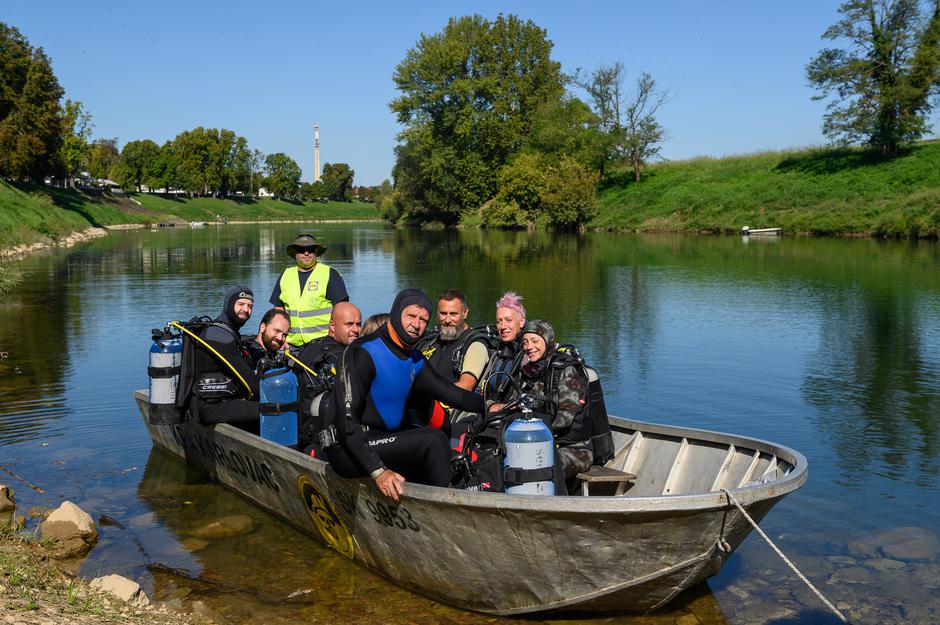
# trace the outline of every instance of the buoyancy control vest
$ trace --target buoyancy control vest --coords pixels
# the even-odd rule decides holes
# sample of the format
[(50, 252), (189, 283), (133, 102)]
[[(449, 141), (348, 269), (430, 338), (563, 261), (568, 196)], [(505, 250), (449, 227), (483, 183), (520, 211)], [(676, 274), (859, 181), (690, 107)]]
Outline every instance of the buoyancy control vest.
[[(183, 345), (176, 399), (176, 406), (184, 410), (189, 409), (192, 414), (198, 416), (195, 400), (200, 399), (208, 402), (212, 402), (242, 397), (251, 392), (246, 390), (247, 382), (237, 379), (234, 366), (224, 361), (224, 357), (210, 352), (188, 333), (183, 331)], [(214, 327), (230, 335), (235, 343), (237, 351), (247, 360), (247, 355), (239, 334), (226, 324), (212, 320), (208, 317), (195, 317), (182, 325), (187, 330), (204, 340), (207, 330)], [(223, 357), (223, 363), (218, 359)]]
[(487, 350), (488, 355), (492, 355), (497, 349), (500, 343), (498, 334), (492, 325), (481, 325), (467, 329), (453, 341), (447, 342), (441, 341), (438, 327), (423, 337), (416, 347), (428, 360), (434, 369), (444, 377), (452, 381), (456, 381), (462, 373), (464, 356), (471, 345), (475, 342), (482, 342)]
[(294, 363), (293, 368), (297, 375), (299, 386), (300, 418), (300, 443), (303, 448), (316, 441), (319, 433), (327, 426), (327, 412), (332, 409), (331, 394), (342, 355), (346, 347), (328, 336), (310, 342), (294, 353), (300, 364)]
[(602, 465), (613, 457), (615, 449), (607, 411), (600, 380), (596, 370), (586, 365), (580, 352), (572, 345), (559, 345), (550, 357), (545, 378), (545, 396), (554, 402), (554, 393), (558, 386), (562, 371), (570, 365), (579, 369), (588, 381), (587, 401), (577, 413), (568, 432), (557, 438), (556, 442), (561, 445), (568, 441), (578, 441), (590, 439), (592, 446), (594, 464)]

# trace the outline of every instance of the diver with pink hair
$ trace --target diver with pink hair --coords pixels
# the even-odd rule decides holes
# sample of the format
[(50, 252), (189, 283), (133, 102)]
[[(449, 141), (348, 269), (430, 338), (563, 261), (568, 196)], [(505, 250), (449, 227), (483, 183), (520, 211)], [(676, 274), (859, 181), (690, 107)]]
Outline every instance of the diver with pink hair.
[(496, 303), (496, 326), (500, 341), (500, 346), (492, 356), (482, 376), (480, 387), (485, 390), (485, 397), (488, 404), (504, 402), (510, 389), (510, 379), (519, 369), (524, 354), (521, 348), (521, 334), (526, 322), (526, 312), (522, 302), (522, 297), (512, 291), (506, 291)]

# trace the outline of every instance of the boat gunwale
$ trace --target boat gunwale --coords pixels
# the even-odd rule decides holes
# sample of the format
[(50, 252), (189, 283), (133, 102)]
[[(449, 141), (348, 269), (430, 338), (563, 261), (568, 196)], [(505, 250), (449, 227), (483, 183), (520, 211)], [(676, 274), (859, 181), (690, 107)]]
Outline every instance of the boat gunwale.
[[(417, 484), (408, 482), (401, 501), (416, 500), (468, 508), (497, 508), (507, 511), (536, 511), (548, 513), (583, 514), (610, 513), (647, 513), (661, 511), (703, 511), (723, 509), (734, 506), (723, 491), (689, 494), (665, 495), (643, 497), (570, 495), (552, 497), (471, 491)], [(802, 486), (809, 477), (806, 457), (789, 447), (762, 440), (708, 430), (650, 423), (611, 416), (611, 424), (614, 429), (638, 431), (753, 449), (775, 455), (794, 466), (786, 476), (770, 482), (727, 489), (744, 506), (763, 500), (780, 498)], [(217, 424), (201, 427), (296, 464), (308, 466), (310, 470), (324, 474), (331, 480), (367, 483), (372, 481), (364, 478), (343, 478), (330, 469), (328, 462), (310, 457), (301, 452), (261, 438), (228, 424)], [(147, 402), (147, 391), (138, 389), (133, 396), (144, 406)]]

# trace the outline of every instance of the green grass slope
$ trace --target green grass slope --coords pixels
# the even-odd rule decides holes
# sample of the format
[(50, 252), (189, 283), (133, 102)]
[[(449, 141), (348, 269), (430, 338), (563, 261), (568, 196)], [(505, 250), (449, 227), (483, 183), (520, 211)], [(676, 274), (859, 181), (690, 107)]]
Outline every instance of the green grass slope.
[(668, 232), (739, 232), (742, 226), (784, 228), (785, 232), (827, 235), (865, 235), (936, 238), (940, 233), (940, 142), (934, 141), (913, 146), (902, 156), (889, 162), (857, 149), (825, 149), (751, 154), (718, 159), (702, 158), (687, 161), (663, 163), (650, 167), (639, 184), (633, 182), (631, 172), (617, 172), (598, 194), (599, 214), (587, 226), (597, 228)]
[(269, 198), (230, 200), (210, 198), (174, 199), (135, 193), (129, 199), (117, 199), (34, 185), (12, 185), (0, 180), (0, 245), (7, 247), (38, 242), (56, 241), (72, 233), (89, 227), (131, 223), (152, 224), (167, 221), (211, 221), (218, 215), (229, 221), (306, 221), (378, 219), (378, 214), (373, 204), (353, 202), (306, 203), (276, 200)]

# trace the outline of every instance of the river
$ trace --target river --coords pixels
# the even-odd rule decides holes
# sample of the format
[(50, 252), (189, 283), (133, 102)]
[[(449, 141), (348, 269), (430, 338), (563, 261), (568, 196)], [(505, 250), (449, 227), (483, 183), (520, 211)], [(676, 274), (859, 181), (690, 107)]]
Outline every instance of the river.
[[(936, 532), (940, 526), (940, 249), (937, 244), (855, 240), (536, 233), (399, 231), (376, 224), (329, 224), (314, 227), (329, 249), (323, 259), (343, 273), (352, 299), (366, 315), (385, 311), (400, 288), (420, 287), (432, 295), (456, 286), (467, 292), (474, 324), (493, 321), (495, 300), (508, 288), (522, 293), (530, 318), (549, 318), (562, 342), (576, 344), (602, 377), (610, 412), (633, 418), (730, 432), (779, 442), (808, 457), (810, 481), (774, 508), (761, 525), (828, 596), (864, 623), (930, 623), (940, 621), (940, 571), (935, 554), (907, 559), (860, 556), (858, 541), (893, 528), (916, 527)], [(107, 514), (124, 527), (103, 526), (101, 542), (79, 566), (79, 573), (118, 572), (138, 580), (153, 599), (201, 600), (232, 623), (464, 623), (593, 622), (810, 625), (837, 622), (754, 533), (718, 575), (655, 615), (497, 619), (436, 604), (382, 580), (152, 448), (130, 392), (145, 387), (149, 331), (171, 319), (218, 314), (225, 288), (239, 282), (253, 287), (258, 303), (247, 329), (255, 329), (280, 270), (292, 261), (283, 250), (297, 232), (296, 224), (129, 231), (111, 235), (71, 249), (43, 252), (20, 262), (24, 281), (0, 306), (0, 464), (0, 481), (15, 487), (21, 509), (72, 500), (97, 517)], [(192, 528), (235, 512), (251, 516), (256, 530), (235, 538), (193, 541)]]

